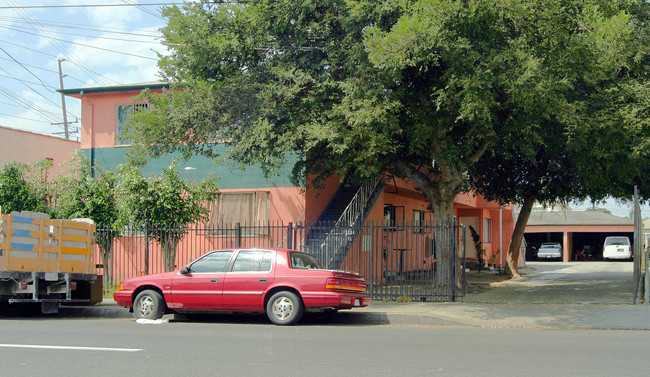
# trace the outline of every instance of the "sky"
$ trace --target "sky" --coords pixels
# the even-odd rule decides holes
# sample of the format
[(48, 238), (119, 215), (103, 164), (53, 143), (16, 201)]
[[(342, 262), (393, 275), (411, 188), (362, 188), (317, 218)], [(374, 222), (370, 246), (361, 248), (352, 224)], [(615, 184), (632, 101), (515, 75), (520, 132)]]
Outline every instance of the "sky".
[[(149, 82), (159, 80), (157, 65), (157, 53), (165, 54), (166, 49), (160, 42), (160, 28), (166, 24), (159, 14), (164, 4), (180, 3), (180, 0), (0, 0), (0, 126), (63, 137), (61, 95), (55, 90), (61, 88), (57, 60), (64, 59), (61, 63), (64, 88), (78, 88)], [(66, 106), (69, 122), (71, 131), (78, 131), (80, 124), (80, 100), (66, 96)], [(628, 217), (632, 204), (610, 200), (596, 206), (608, 209), (616, 216)], [(569, 204), (573, 210), (584, 210), (592, 206), (590, 202)], [(650, 217), (650, 207), (646, 203), (642, 208), (643, 217)], [(78, 140), (78, 133), (73, 132), (70, 138)]]
[[(161, 34), (158, 30), (166, 24), (159, 14), (163, 3), (180, 3), (180, 0), (0, 0), (0, 126), (63, 137), (61, 94), (55, 91), (61, 87), (58, 70), (58, 59), (66, 59), (61, 62), (64, 88), (79, 88), (148, 82), (161, 79), (157, 76), (157, 52), (165, 54), (166, 50), (160, 43)], [(80, 118), (80, 101), (70, 97), (65, 97), (68, 122), (73, 122)], [(70, 124), (70, 130), (78, 130), (80, 122)], [(70, 137), (77, 140), (78, 132)], [(154, 5), (132, 5), (137, 3)]]

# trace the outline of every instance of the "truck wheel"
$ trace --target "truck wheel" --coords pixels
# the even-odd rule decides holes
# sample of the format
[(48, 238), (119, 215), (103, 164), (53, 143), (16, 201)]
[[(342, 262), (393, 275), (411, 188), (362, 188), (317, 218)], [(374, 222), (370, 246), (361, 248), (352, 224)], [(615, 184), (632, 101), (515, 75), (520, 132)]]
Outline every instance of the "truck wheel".
[(267, 315), (274, 324), (281, 325), (292, 325), (298, 322), (302, 317), (304, 310), (303, 305), (299, 297), (294, 293), (287, 291), (282, 291), (274, 294), (269, 300), (266, 306)]
[(134, 316), (139, 319), (149, 319), (153, 320), (160, 319), (164, 314), (166, 305), (161, 294), (153, 290), (144, 290), (137, 295), (134, 301), (133, 308)]

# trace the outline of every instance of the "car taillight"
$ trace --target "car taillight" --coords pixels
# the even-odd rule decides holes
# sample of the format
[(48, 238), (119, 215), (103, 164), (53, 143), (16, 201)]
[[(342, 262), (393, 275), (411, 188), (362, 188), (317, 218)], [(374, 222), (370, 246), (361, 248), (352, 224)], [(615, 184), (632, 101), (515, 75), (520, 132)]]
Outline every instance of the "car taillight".
[(77, 288), (77, 283), (76, 281), (72, 281), (70, 284), (70, 289), (72, 290), (76, 290)]
[(336, 278), (328, 278), (326, 282), (326, 289), (340, 289), (341, 287), (341, 283), (340, 279)]
[(122, 283), (120, 283), (118, 287), (118, 291), (123, 291), (124, 289), (124, 287)]

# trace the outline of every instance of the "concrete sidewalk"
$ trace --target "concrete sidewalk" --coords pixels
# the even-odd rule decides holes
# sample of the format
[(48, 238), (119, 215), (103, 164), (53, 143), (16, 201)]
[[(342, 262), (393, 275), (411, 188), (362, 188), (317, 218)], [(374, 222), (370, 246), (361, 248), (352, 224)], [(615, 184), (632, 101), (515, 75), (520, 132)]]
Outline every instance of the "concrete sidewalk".
[(366, 308), (353, 309), (351, 316), (359, 316), (359, 323), (384, 323), (406, 325), (464, 326), (479, 327), (502, 327), (547, 328), (617, 329), (644, 330), (650, 329), (649, 307), (645, 305), (572, 305), (506, 304), (439, 303), (389, 303), (377, 302)]
[[(473, 327), (496, 327), (574, 329), (609, 329), (650, 330), (649, 306), (643, 305), (548, 305), (449, 303), (418, 303), (372, 302), (370, 306), (363, 308), (356, 308), (349, 311), (340, 311), (333, 324), (392, 325), (466, 326)], [(128, 310), (117, 306), (113, 300), (105, 300), (102, 304), (92, 307), (62, 307), (57, 317), (68, 318), (134, 318)]]
[[(334, 324), (377, 324), (489, 327), (611, 329), (650, 330), (649, 305), (632, 305), (631, 276), (632, 263), (626, 262), (610, 262), (558, 263), (536, 262), (521, 270), (525, 275), (520, 279), (513, 280), (495, 274), (485, 273), (468, 277), (470, 287), (462, 302), (448, 303), (415, 302), (405, 303), (374, 301), (368, 307), (339, 312)], [(94, 307), (62, 307), (59, 317), (118, 318), (134, 318), (127, 309), (118, 307), (113, 300), (105, 300), (102, 304)], [(240, 323), (255, 321), (265, 324), (268, 320), (263, 316), (235, 317), (234, 321)], [(221, 317), (216, 320), (233, 321), (232, 317)]]

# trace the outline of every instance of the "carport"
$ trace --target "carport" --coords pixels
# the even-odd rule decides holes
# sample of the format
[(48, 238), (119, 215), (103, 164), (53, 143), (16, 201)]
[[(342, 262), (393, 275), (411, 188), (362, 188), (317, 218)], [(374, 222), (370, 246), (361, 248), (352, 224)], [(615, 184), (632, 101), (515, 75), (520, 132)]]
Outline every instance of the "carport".
[(531, 260), (531, 246), (537, 247), (545, 242), (560, 242), (563, 246), (563, 262), (576, 260), (576, 250), (582, 250), (586, 245), (590, 248), (596, 260), (602, 260), (602, 249), (604, 240), (608, 236), (627, 236), (632, 242), (634, 233), (634, 224), (632, 219), (619, 217), (600, 211), (556, 211), (552, 212), (535, 212), (531, 213), (524, 235), (528, 248), (527, 259)]

